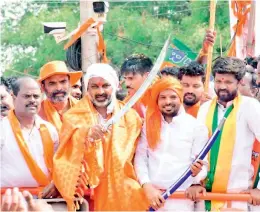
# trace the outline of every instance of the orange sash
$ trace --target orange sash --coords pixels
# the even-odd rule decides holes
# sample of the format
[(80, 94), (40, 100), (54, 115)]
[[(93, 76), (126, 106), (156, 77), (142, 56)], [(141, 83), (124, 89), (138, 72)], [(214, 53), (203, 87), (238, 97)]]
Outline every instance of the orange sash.
[[(40, 186), (45, 186), (49, 184), (50, 182), (50, 177), (46, 176), (36, 162), (35, 162), (30, 153), (27, 145), (25, 141), (24, 140), (20, 126), (20, 124), (17, 118), (14, 113), (14, 109), (9, 113), (8, 118), (10, 123), (14, 134), (18, 145), (24, 158), (33, 177), (37, 182)], [(44, 151), (44, 156), (45, 162), (47, 167), (50, 172), (52, 171), (53, 163), (54, 149), (54, 145), (49, 132), (47, 128), (44, 124), (40, 124), (40, 132), (42, 140)]]
[[(107, 133), (103, 141), (96, 141), (92, 143), (87, 140), (87, 134), (90, 127), (98, 124), (98, 114), (86, 95), (78, 104), (65, 114), (63, 122), (63, 126), (60, 133), (60, 146), (54, 157), (54, 163), (53, 180), (60, 193), (67, 203), (69, 211), (77, 209), (78, 205), (74, 205), (75, 196), (82, 198), (86, 189), (90, 188), (94, 189), (94, 198), (95, 210), (99, 211), (128, 210), (136, 210), (143, 211), (147, 209), (148, 205), (141, 187), (136, 178), (132, 163), (137, 139), (139, 136), (141, 128), (141, 121), (136, 112), (130, 109), (120, 120), (118, 123), (114, 124), (110, 132)], [(120, 102), (116, 101), (114, 113), (117, 113), (124, 105)]]
[[(49, 122), (55, 126), (58, 132), (59, 132), (62, 125), (61, 115), (58, 112), (52, 104), (47, 98), (43, 103), (44, 112), (46, 116), (48, 122)], [(79, 101), (72, 97), (69, 97), (69, 102), (71, 107), (72, 107)]]
[(200, 102), (199, 102), (194, 105), (190, 107), (185, 108), (186, 112), (187, 113), (195, 118), (197, 118), (197, 116), (200, 106)]

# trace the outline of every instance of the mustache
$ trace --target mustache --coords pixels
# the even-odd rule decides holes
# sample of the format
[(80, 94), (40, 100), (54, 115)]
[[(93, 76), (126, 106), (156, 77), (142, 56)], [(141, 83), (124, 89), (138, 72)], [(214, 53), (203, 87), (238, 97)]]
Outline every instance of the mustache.
[(229, 91), (225, 89), (220, 89), (216, 92), (218, 93), (223, 92), (229, 93)]
[(30, 106), (38, 107), (38, 104), (32, 102), (32, 103), (27, 104), (26, 107), (32, 107)]
[(170, 103), (168, 104), (163, 105), (163, 108), (169, 106), (175, 107), (175, 104)]
[(196, 98), (196, 95), (193, 93), (185, 93), (184, 98), (189, 95), (194, 96), (192, 97)]
[(95, 98), (104, 97), (104, 98), (108, 98), (108, 95), (106, 94), (99, 94), (95, 95)]
[(68, 93), (65, 91), (61, 90), (57, 90), (53, 92), (52, 95), (53, 96), (57, 96), (55, 95), (61, 94), (66, 95)]

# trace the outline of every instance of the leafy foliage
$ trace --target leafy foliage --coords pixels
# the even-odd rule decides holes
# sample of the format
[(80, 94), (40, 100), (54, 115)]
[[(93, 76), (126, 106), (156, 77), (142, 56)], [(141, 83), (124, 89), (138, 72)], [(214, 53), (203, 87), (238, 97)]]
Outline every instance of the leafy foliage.
[[(165, 40), (170, 33), (191, 48), (195, 52), (199, 52), (208, 25), (209, 15), (209, 1), (156, 1), (152, 2), (148, 1), (142, 2), (111, 2), (108, 17), (108, 22), (105, 24), (103, 33), (107, 46), (107, 54), (109, 59), (115, 66), (120, 67), (124, 58), (133, 53), (143, 53), (154, 59), (156, 58), (161, 49)], [(79, 3), (70, 1), (56, 2), (26, 3), (26, 1), (21, 1), (15, 4), (10, 3), (5, 5), (5, 9), (1, 11), (4, 18), (2, 25), (1, 38), (1, 52), (3, 67), (5, 71), (4, 75), (17, 75), (17, 72), (37, 76), (41, 66), (47, 62), (53, 60), (65, 60), (65, 52), (63, 49), (64, 43), (57, 44), (52, 36), (43, 34), (43, 27), (42, 22), (51, 22), (58, 21), (67, 23), (67, 28), (69, 32), (76, 28), (79, 22)], [(229, 28), (229, 14), (227, 1), (220, 1), (217, 7), (216, 20), (217, 40), (215, 46), (215, 56), (220, 55), (220, 36), (222, 41), (223, 51), (225, 51), (230, 41)], [(17, 17), (15, 20), (13, 16)]]

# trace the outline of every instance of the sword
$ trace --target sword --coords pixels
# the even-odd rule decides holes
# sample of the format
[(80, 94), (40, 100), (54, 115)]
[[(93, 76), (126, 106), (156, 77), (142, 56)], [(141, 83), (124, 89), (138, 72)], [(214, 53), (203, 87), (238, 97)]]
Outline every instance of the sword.
[(114, 115), (103, 125), (104, 129), (108, 129), (108, 127), (117, 122), (138, 100), (144, 93), (151, 84), (154, 79), (159, 71), (162, 64), (165, 58), (166, 54), (170, 41), (170, 34), (164, 45), (153, 67), (151, 71), (146, 79), (138, 90), (125, 105), (119, 112)]
[[(214, 132), (213, 134), (200, 152), (196, 159), (192, 162), (195, 162), (199, 160), (199, 159), (202, 160), (206, 157), (207, 154), (210, 150), (216, 141), (224, 125), (227, 118), (225, 115)], [(162, 195), (162, 197), (166, 200), (185, 182), (192, 174), (190, 167), (178, 178), (175, 183), (170, 186)], [(156, 210), (151, 207), (149, 207), (148, 211), (154, 211)]]

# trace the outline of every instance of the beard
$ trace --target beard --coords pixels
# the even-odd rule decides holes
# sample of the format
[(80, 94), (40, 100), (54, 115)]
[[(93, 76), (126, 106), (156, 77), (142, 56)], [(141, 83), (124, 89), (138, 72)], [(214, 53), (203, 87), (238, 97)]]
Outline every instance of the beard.
[(237, 95), (237, 90), (235, 90), (231, 92), (225, 89), (221, 89), (217, 90), (215, 88), (215, 91), (217, 95), (219, 100), (223, 102), (228, 102), (234, 100)]
[[(187, 106), (192, 106), (196, 104), (199, 100), (196, 96), (195, 94), (191, 93), (185, 93), (183, 100), (184, 104)], [(189, 95), (193, 97), (193, 99), (187, 99), (188, 94)]]
[[(63, 90), (57, 90), (52, 93), (48, 93), (47, 95), (49, 99), (50, 97), (51, 102), (58, 103), (58, 102), (62, 102), (66, 100), (68, 96), (68, 92)], [(62, 94), (62, 96), (57, 96), (60, 94)]]
[[(171, 118), (177, 115), (179, 110), (179, 107), (177, 105), (173, 104), (166, 104), (168, 105), (164, 105), (161, 110), (162, 115), (165, 117)], [(171, 109), (168, 111), (167, 112), (166, 107), (167, 107), (171, 106), (173, 108)]]
[[(108, 94), (104, 94), (100, 95), (95, 95), (93, 99), (92, 97), (91, 100), (94, 106), (99, 107), (107, 107), (112, 101), (112, 97), (107, 95)], [(101, 97), (105, 99), (100, 99), (102, 100), (98, 99)]]
[(177, 109), (176, 111), (174, 111), (170, 113), (168, 113), (162, 112), (163, 117), (166, 118), (166, 117), (171, 118), (175, 117), (178, 113)]

